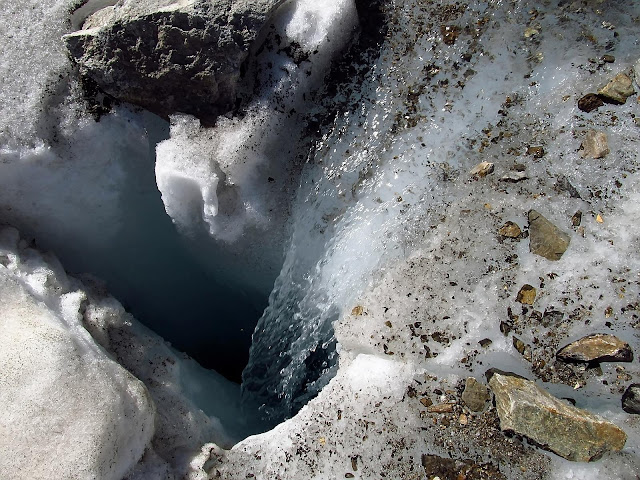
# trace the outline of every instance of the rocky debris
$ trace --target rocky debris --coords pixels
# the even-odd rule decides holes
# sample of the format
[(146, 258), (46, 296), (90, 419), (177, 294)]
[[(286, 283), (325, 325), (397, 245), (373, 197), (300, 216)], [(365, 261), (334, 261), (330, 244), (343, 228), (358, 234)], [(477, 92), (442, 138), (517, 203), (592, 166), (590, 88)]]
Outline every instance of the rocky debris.
[(427, 479), (433, 479), (438, 478), (442, 480), (454, 479), (475, 480), (483, 480), (487, 479), (498, 480), (506, 480), (506, 477), (501, 473), (497, 467), (492, 464), (478, 464), (470, 460), (458, 460), (434, 455), (422, 454), (421, 461)]
[(604, 105), (603, 100), (597, 95), (593, 93), (589, 93), (581, 97), (578, 101), (578, 107), (580, 110), (588, 113)]
[(465, 387), (461, 397), (464, 404), (473, 412), (479, 412), (483, 410), (487, 402), (490, 398), (490, 393), (488, 388), (472, 377), (468, 377), (465, 383)]
[(500, 182), (501, 181), (512, 183), (516, 183), (529, 178), (528, 177), (525, 172), (519, 171), (512, 171), (514, 172), (509, 172), (504, 175), (500, 178)]
[(606, 63), (614, 63), (615, 61), (615, 57), (612, 55), (606, 54), (601, 57), (601, 60)]
[(470, 170), (470, 174), (481, 178), (487, 176), (485, 175), (491, 174), (494, 170), (494, 164), (489, 162), (481, 162), (475, 166)]
[(520, 228), (515, 222), (507, 221), (498, 231), (499, 235), (510, 238), (518, 238), (521, 236), (522, 232)]
[(581, 211), (577, 211), (572, 217), (571, 222), (573, 227), (579, 227), (581, 223), (582, 217), (582, 213)]
[(553, 396), (533, 382), (516, 376), (494, 372), (488, 383), (495, 396), (497, 410), (501, 429), (525, 436), (542, 447), (572, 461), (591, 461), (600, 458), (605, 452), (622, 450), (626, 441), (626, 434), (620, 428), (604, 419), (585, 410), (577, 408)]
[(212, 121), (218, 115), (229, 111), (234, 105), (242, 68), (254, 40), (277, 7), (281, 4), (281, 0), (247, 0), (231, 2), (223, 0), (147, 0), (143, 2), (125, 0), (113, 6), (107, 6), (87, 18), (81, 30), (64, 36), (63, 39), (73, 61), (78, 65), (81, 77), (90, 77), (103, 91), (119, 100), (134, 103), (162, 116), (177, 112), (193, 114), (202, 120)]
[(577, 190), (571, 183), (566, 176), (562, 175), (558, 175), (557, 180), (554, 186), (554, 189), (559, 192), (567, 192), (571, 198), (581, 198), (580, 194)]
[(443, 403), (434, 405), (428, 407), (427, 410), (430, 413), (452, 413), (454, 408), (454, 405), (450, 403)]
[(523, 304), (529, 305), (533, 305), (536, 297), (536, 289), (532, 285), (526, 284), (519, 289), (516, 297), (516, 301)]
[(541, 146), (529, 146), (527, 149), (527, 154), (532, 156), (537, 159), (541, 158), (545, 155), (545, 151), (543, 147)]
[(633, 359), (633, 353), (629, 344), (612, 335), (599, 333), (585, 336), (578, 340), (567, 345), (559, 350), (556, 355), (557, 359), (566, 362), (578, 362), (597, 363), (609, 361), (631, 362)]
[(602, 158), (610, 152), (608, 145), (607, 135), (603, 132), (599, 132), (594, 130), (589, 130), (586, 135), (580, 147), (582, 158), (590, 158), (597, 159)]
[(608, 102), (619, 104), (624, 104), (629, 96), (633, 95), (634, 91), (631, 78), (627, 75), (623, 73), (617, 75), (604, 86), (598, 90), (598, 95)]
[(633, 414), (640, 414), (640, 384), (636, 383), (629, 386), (624, 393), (622, 399), (622, 407), (625, 412)]
[(559, 260), (568, 247), (570, 242), (570, 236), (559, 229), (538, 212), (534, 210), (529, 210), (528, 216), (530, 239), (530, 251), (535, 254), (542, 256), (550, 260), (555, 261)]

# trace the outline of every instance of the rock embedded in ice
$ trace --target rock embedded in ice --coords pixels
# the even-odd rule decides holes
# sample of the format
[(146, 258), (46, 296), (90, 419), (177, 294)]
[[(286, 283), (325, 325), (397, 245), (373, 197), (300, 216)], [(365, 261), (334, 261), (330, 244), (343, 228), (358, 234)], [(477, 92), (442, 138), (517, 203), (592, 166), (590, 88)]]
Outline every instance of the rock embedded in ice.
[(627, 75), (623, 73), (617, 75), (605, 85), (598, 90), (598, 94), (606, 100), (613, 103), (624, 104), (629, 96), (633, 95), (634, 91), (631, 78)]
[(484, 385), (479, 382), (473, 377), (468, 377), (465, 383), (465, 387), (461, 398), (465, 405), (473, 412), (479, 412), (483, 410), (490, 397), (489, 389)]
[(63, 37), (71, 58), (78, 64), (81, 75), (90, 77), (107, 93), (120, 100), (136, 104), (162, 116), (177, 112), (193, 114), (203, 120), (212, 121), (217, 115), (229, 111), (234, 105), (242, 68), (253, 42), (282, 0), (207, 1), (203, 0), (147, 0), (143, 2), (126, 0), (113, 6), (108, 6), (87, 18), (82, 29)]
[(497, 412), (500, 420), (500, 428), (504, 431), (511, 431), (527, 437), (543, 447), (571, 461), (591, 461), (600, 458), (605, 452), (621, 450), (625, 444), (627, 436), (619, 427), (601, 417), (582, 409), (577, 408), (553, 396), (529, 380), (507, 374), (494, 372), (489, 381), (489, 385), (495, 395)]
[[(59, 479), (90, 479), (119, 480), (140, 460), (154, 433), (155, 411), (154, 405), (144, 384), (110, 358), (81, 326), (78, 309), (83, 300), (82, 295), (75, 291), (43, 303), (33, 292), (39, 288), (38, 279), (25, 273), (16, 279), (4, 266), (0, 268), (0, 406), (0, 452), (0, 478)], [(41, 281), (47, 285), (55, 285), (57, 280), (51, 276)], [(48, 304), (60, 302), (60, 311), (50, 308)]]
[(499, 230), (498, 232), (501, 236), (515, 239), (519, 239), (522, 232), (519, 226), (515, 223), (511, 221), (507, 221)]
[(542, 256), (550, 260), (555, 261), (559, 260), (567, 249), (570, 243), (570, 239), (569, 235), (562, 231), (538, 212), (534, 210), (530, 210), (528, 214), (530, 241), (530, 251), (535, 254)]
[(603, 132), (591, 130), (587, 132), (587, 133), (581, 145), (581, 154), (582, 158), (586, 158), (599, 159), (605, 157), (610, 152), (608, 144), (607, 135)]
[(633, 414), (640, 414), (640, 384), (636, 383), (630, 385), (627, 389), (623, 395), (622, 400), (622, 407), (625, 412)]
[(578, 101), (578, 107), (580, 110), (588, 113), (604, 105), (603, 100), (597, 95), (593, 93), (589, 93), (581, 97)]
[(512, 171), (514, 172), (509, 172), (504, 175), (500, 178), (500, 181), (503, 181), (511, 183), (515, 183), (528, 179), (528, 178), (527, 174), (522, 171)]
[(492, 173), (494, 170), (494, 164), (486, 161), (480, 163), (475, 166), (470, 170), (470, 174), (475, 176), (482, 177)]
[(557, 359), (567, 362), (580, 362), (597, 363), (609, 361), (631, 362), (633, 359), (633, 353), (629, 344), (612, 335), (606, 334), (591, 334), (567, 345), (559, 350), (556, 355)]
[(536, 288), (528, 284), (524, 284), (519, 290), (516, 297), (516, 301), (523, 304), (529, 305), (533, 305), (536, 297)]

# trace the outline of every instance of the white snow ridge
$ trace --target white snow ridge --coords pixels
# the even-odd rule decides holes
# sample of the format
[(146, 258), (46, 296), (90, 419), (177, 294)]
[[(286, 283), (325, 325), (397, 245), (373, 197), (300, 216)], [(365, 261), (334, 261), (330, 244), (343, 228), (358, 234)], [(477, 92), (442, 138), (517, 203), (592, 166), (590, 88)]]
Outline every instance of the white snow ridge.
[[(290, 479), (640, 479), (640, 335), (640, 164), (639, 3), (606, 0), (496, 1), (353, 0), (1, 0), (0, 111), (0, 479), (121, 480)], [(557, 353), (571, 343), (572, 358)]]

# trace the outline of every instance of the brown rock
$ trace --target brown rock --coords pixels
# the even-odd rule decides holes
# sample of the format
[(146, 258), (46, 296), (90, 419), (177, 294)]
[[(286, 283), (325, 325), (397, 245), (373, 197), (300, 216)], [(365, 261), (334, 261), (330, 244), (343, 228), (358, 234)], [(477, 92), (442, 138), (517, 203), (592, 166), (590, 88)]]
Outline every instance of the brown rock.
[(557, 352), (556, 357), (560, 360), (567, 362), (580, 362), (597, 363), (609, 361), (631, 362), (633, 359), (633, 353), (629, 344), (612, 335), (606, 334), (591, 334), (567, 345)]
[(489, 381), (489, 385), (495, 395), (497, 412), (500, 420), (500, 428), (504, 431), (511, 431), (527, 437), (542, 447), (572, 461), (589, 461), (598, 459), (607, 451), (619, 451), (625, 446), (626, 434), (620, 428), (604, 419), (585, 410), (577, 408), (553, 396), (532, 382), (520, 377), (494, 372)]
[(610, 152), (608, 145), (607, 135), (603, 132), (599, 132), (594, 130), (587, 131), (587, 133), (581, 145), (581, 158), (590, 158), (597, 159), (602, 158)]
[(508, 221), (500, 228), (498, 232), (500, 236), (511, 238), (519, 238), (522, 232), (519, 226), (515, 222)]
[(492, 464), (477, 464), (471, 460), (463, 459), (458, 460), (434, 455), (422, 454), (421, 461), (427, 479), (439, 478), (442, 480), (483, 480), (487, 479), (496, 480), (506, 480), (506, 477), (501, 473), (497, 467)]
[(544, 148), (541, 146), (529, 146), (527, 150), (527, 155), (531, 155), (535, 158), (542, 158), (545, 154)]
[(604, 86), (598, 90), (598, 94), (606, 100), (613, 103), (619, 104), (623, 104), (629, 96), (633, 95), (634, 91), (631, 78), (627, 75), (623, 73), (617, 75)]
[(536, 288), (528, 284), (524, 284), (520, 289), (517, 294), (516, 300), (520, 303), (529, 305), (533, 305), (536, 297)]
[(598, 108), (604, 104), (603, 100), (597, 95), (592, 93), (589, 93), (579, 99), (578, 103), (578, 107), (580, 110), (588, 113)]
[(462, 400), (469, 409), (474, 412), (479, 412), (483, 410), (490, 397), (489, 389), (484, 385), (480, 383), (473, 377), (468, 377), (465, 384), (465, 388), (462, 394)]
[(452, 413), (453, 411), (453, 406), (455, 405), (448, 403), (443, 403), (439, 404), (433, 405), (427, 408), (428, 412), (433, 413)]
[(560, 259), (568, 247), (570, 242), (570, 236), (559, 229), (538, 212), (534, 210), (530, 210), (528, 215), (530, 238), (530, 251), (535, 254), (542, 256), (550, 260), (556, 261)]

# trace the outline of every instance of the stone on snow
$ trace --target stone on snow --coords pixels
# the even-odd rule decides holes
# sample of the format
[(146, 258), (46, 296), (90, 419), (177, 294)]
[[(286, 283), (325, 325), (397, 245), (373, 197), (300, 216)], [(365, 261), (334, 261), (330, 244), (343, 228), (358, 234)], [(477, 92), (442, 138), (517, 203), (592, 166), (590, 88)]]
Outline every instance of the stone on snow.
[(640, 414), (640, 384), (636, 383), (630, 385), (627, 389), (623, 395), (622, 400), (622, 407), (625, 412), (633, 414)]
[(615, 336), (607, 334), (591, 334), (567, 345), (559, 350), (556, 355), (558, 359), (567, 362), (597, 362), (614, 361), (629, 362), (633, 360), (633, 353), (628, 343), (624, 342)]
[(530, 251), (535, 254), (542, 256), (550, 260), (556, 261), (560, 259), (568, 247), (570, 242), (570, 236), (559, 229), (542, 215), (538, 212), (534, 210), (530, 210), (528, 214), (530, 241)]
[(621, 73), (617, 75), (605, 85), (598, 90), (598, 94), (610, 102), (622, 104), (626, 102), (626, 99), (634, 93), (634, 90), (631, 79), (628, 75)]
[(600, 458), (605, 452), (622, 450), (626, 441), (626, 434), (617, 426), (601, 417), (582, 409), (577, 408), (553, 396), (533, 382), (519, 377), (494, 372), (489, 381), (489, 385), (495, 395), (497, 412), (500, 420), (500, 428), (504, 431), (511, 431), (529, 438), (542, 447), (572, 461), (591, 461)]
[(607, 137), (604, 132), (600, 132), (593, 130), (587, 131), (587, 133), (581, 145), (581, 154), (582, 158), (587, 158), (597, 159), (602, 158), (610, 152), (608, 145)]

